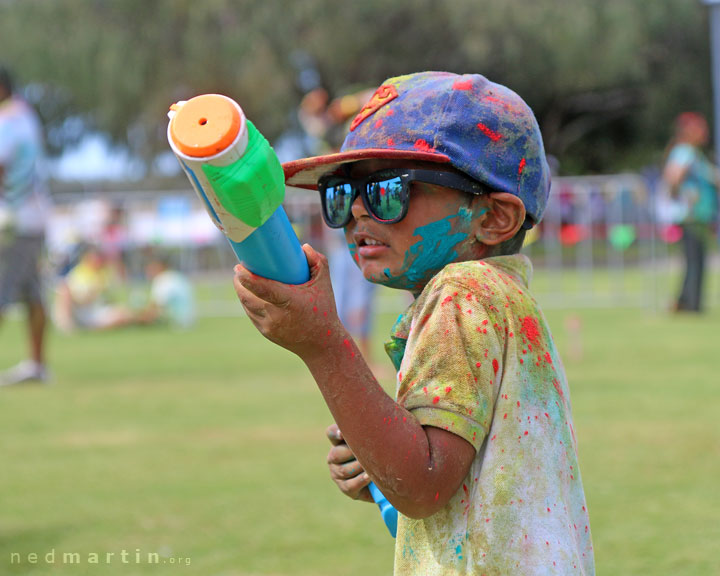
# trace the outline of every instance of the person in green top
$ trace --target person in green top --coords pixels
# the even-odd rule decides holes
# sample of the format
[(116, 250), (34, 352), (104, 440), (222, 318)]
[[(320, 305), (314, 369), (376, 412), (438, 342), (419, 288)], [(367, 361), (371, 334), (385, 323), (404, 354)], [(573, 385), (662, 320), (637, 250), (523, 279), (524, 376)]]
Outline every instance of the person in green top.
[(685, 272), (682, 288), (676, 304), (676, 310), (698, 312), (702, 310), (702, 298), (704, 274), (708, 244), (712, 234), (713, 227), (717, 220), (719, 179), (717, 170), (708, 160), (703, 151), (709, 140), (709, 132), (707, 123), (704, 117), (694, 112), (684, 112), (676, 118), (674, 135), (668, 147), (668, 154), (663, 173), (663, 178), (670, 190), (672, 196), (679, 200), (685, 209), (682, 220)]
[(298, 355), (309, 368), (336, 422), (326, 432), (333, 445), (328, 456), (331, 477), (343, 493), (354, 499), (370, 501), (367, 485), (372, 480), (399, 512), (394, 571), (398, 576), (595, 574), (590, 524), (579, 468), (567, 379), (545, 318), (528, 289), (532, 268), (527, 256), (519, 254), (526, 232), (541, 220), (550, 190), (550, 175), (540, 132), (532, 111), (518, 95), (480, 75), (427, 72), (387, 79), (356, 117), (339, 153), (285, 163), (286, 184), (319, 189), (325, 222), (332, 228), (343, 228), (349, 250), (367, 280), (411, 293), (415, 300), (394, 326), (387, 350), (398, 372), (395, 399), (385, 393), (337, 316), (326, 257), (304, 245), (312, 280), (296, 287), (260, 278), (238, 264), (233, 285), (245, 310), (262, 335)]

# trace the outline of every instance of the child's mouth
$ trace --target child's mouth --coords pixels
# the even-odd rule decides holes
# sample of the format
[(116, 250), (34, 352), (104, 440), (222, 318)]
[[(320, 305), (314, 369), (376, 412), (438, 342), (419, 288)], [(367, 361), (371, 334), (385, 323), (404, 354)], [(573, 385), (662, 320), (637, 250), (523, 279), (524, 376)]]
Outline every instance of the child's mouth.
[(359, 236), (356, 241), (357, 250), (359, 255), (364, 258), (371, 258), (376, 257), (388, 247), (388, 246), (378, 239), (366, 236)]

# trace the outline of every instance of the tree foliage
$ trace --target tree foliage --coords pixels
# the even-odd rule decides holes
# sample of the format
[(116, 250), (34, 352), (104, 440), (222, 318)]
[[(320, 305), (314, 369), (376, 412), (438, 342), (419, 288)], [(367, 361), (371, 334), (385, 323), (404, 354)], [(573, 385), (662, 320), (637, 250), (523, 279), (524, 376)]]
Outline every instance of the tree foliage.
[(51, 144), (58, 149), (90, 129), (100, 130), (148, 161), (165, 148), (166, 111), (171, 102), (205, 92), (220, 92), (233, 96), (270, 140), (284, 131), (302, 95), (298, 82), (297, 59), (301, 52), (315, 60), (324, 84), (334, 96), (355, 88), (375, 86), (388, 76), (426, 69), (479, 72), (518, 91), (535, 110), (542, 127), (548, 151), (559, 158), (564, 172), (593, 171), (634, 168), (657, 157), (669, 134), (671, 121), (678, 112), (691, 108), (710, 115), (711, 97), (707, 11), (699, 2), (684, 0), (649, 1), (645, 0), (537, 0), (451, 0), (444, 2), (425, 0), (298, 0), (294, 2), (275, 0), (0, 0), (0, 59), (12, 68), (40, 109), (47, 125)]

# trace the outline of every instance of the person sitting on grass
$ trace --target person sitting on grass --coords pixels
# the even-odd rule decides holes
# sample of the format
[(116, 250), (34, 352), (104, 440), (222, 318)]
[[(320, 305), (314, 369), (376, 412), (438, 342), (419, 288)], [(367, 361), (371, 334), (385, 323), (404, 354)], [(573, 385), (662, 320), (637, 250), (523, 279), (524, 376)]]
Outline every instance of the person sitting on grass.
[(184, 275), (170, 267), (168, 255), (155, 255), (151, 257), (145, 267), (146, 277), (151, 281), (150, 294), (150, 301), (145, 310), (139, 313), (138, 318), (144, 323), (162, 323), (178, 328), (189, 328), (195, 321), (195, 307), (194, 292), (190, 283)]
[(80, 254), (78, 261), (61, 279), (57, 287), (54, 312), (55, 323), (60, 330), (67, 333), (78, 329), (87, 330), (106, 330), (122, 327), (135, 323), (135, 318), (131, 309), (125, 306), (113, 303), (110, 294), (113, 283), (113, 271), (103, 253), (98, 246), (91, 244), (83, 244), (79, 250)]
[(551, 184), (541, 136), (532, 111), (516, 93), (479, 75), (427, 72), (387, 79), (355, 119), (339, 153), (284, 164), (287, 185), (319, 188), (325, 222), (332, 228), (344, 228), (349, 249), (367, 280), (413, 293), (414, 301), (396, 323), (386, 348), (397, 370), (397, 398), (390, 398), (379, 385), (336, 313), (326, 258), (307, 245), (303, 247), (312, 274), (309, 283), (294, 287), (255, 276), (238, 264), (233, 285), (251, 321), (266, 338), (298, 355), (309, 368), (336, 422), (326, 432), (333, 446), (328, 456), (331, 477), (345, 495), (370, 502), (368, 484), (372, 480), (399, 512), (395, 559), (395, 575), (462, 575), (595, 574), (587, 507), (580, 472), (566, 376), (546, 320), (527, 287), (533, 270), (527, 257), (519, 253), (525, 233), (542, 219)]

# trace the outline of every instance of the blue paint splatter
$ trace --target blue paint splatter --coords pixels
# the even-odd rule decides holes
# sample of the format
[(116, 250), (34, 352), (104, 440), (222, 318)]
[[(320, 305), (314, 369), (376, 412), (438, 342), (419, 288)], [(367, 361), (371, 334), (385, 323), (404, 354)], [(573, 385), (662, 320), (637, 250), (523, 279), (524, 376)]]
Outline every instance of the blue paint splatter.
[(413, 285), (427, 280), (449, 263), (454, 262), (458, 255), (455, 249), (458, 244), (467, 238), (468, 234), (464, 232), (451, 234), (452, 227), (451, 220), (460, 216), (453, 215), (418, 228), (414, 231), (414, 235), (420, 236), (421, 240), (410, 247), (405, 260), (412, 259), (410, 267), (403, 274), (404, 278)]

